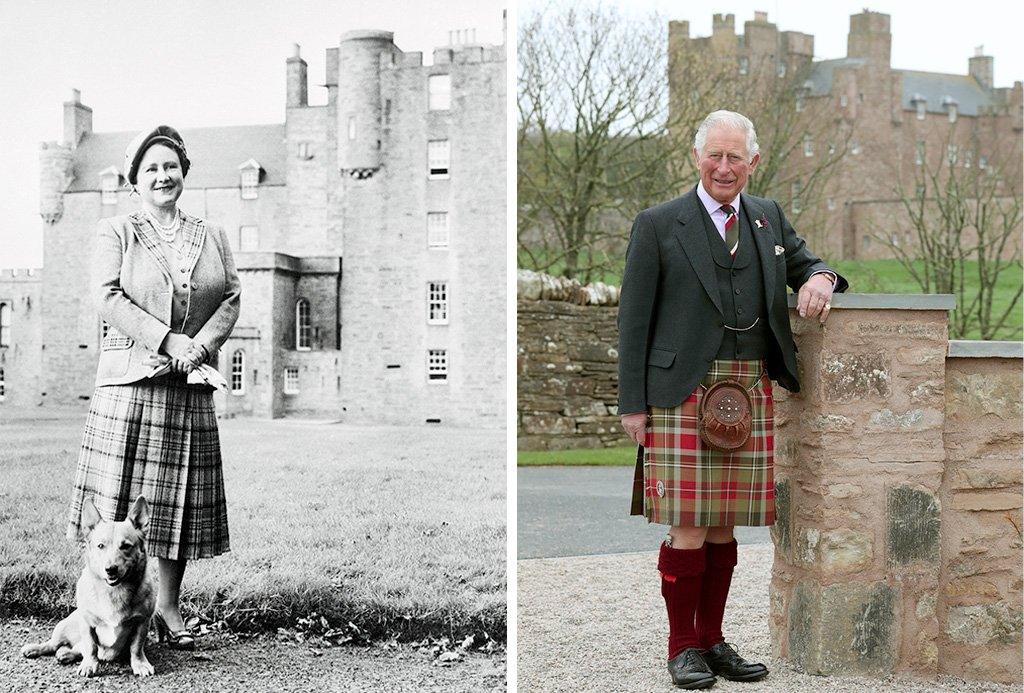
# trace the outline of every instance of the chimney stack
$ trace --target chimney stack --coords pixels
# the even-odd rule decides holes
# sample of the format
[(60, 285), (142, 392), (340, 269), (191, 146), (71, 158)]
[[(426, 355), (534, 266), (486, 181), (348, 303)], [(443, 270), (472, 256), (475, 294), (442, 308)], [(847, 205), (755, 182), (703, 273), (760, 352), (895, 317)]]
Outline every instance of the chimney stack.
[(296, 42), (293, 46), (292, 55), (286, 60), (286, 71), (287, 89), (286, 106), (290, 108), (295, 107), (304, 107), (308, 105), (308, 91), (307, 64), (301, 57), (301, 47)]
[(63, 103), (64, 116), (63, 121), (63, 142), (75, 150), (83, 135), (92, 133), (92, 109), (82, 104), (80, 91), (72, 88), (69, 101)]
[(984, 46), (978, 46), (975, 50), (975, 55), (969, 58), (969, 75), (975, 78), (978, 83), (986, 89), (992, 89), (994, 86), (994, 57), (984, 55)]

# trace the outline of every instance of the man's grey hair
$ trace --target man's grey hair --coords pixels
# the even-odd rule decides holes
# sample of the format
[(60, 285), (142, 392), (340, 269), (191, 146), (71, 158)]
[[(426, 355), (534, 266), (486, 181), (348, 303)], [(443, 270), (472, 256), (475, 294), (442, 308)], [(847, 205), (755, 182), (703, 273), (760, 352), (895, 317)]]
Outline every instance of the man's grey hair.
[(694, 147), (699, 155), (703, 153), (708, 134), (713, 128), (721, 126), (736, 130), (743, 131), (746, 137), (746, 144), (748, 155), (748, 161), (760, 152), (755, 130), (752, 121), (740, 113), (724, 110), (719, 110), (709, 114), (697, 129), (694, 141)]

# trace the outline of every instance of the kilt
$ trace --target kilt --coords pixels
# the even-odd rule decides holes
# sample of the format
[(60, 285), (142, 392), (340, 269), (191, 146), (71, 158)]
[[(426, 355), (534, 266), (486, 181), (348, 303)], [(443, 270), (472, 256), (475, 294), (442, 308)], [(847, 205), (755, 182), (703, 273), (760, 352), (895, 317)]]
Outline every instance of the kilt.
[(96, 387), (85, 426), (72, 497), (67, 535), (73, 540), (79, 537), (82, 504), (90, 495), (104, 519), (123, 521), (133, 500), (142, 493), (149, 503), (150, 519), (146, 542), (149, 555), (170, 559), (189, 559), (211, 557), (230, 550), (219, 438), (211, 388), (187, 385), (182, 377), (171, 375), (129, 384)]
[[(642, 493), (643, 511), (649, 522), (685, 526), (760, 526), (773, 524), (775, 520), (773, 465), (773, 404), (771, 384), (760, 360), (715, 360), (700, 384), (680, 405), (671, 408), (651, 407), (644, 446), (638, 450), (637, 477), (634, 482), (634, 508), (642, 499), (635, 497)], [(705, 446), (698, 433), (697, 416), (699, 402), (706, 388), (724, 379), (736, 380), (749, 390), (752, 406), (752, 428), (750, 437), (743, 448), (730, 452), (721, 452)]]

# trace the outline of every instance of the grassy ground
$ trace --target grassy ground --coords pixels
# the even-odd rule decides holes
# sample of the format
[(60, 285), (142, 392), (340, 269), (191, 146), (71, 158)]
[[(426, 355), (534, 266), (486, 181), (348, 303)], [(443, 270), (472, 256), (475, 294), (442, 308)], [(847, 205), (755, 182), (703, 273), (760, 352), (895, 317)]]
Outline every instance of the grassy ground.
[[(234, 419), (221, 424), (232, 553), (188, 564), (183, 593), (186, 612), (247, 629), (328, 628), (309, 621), (312, 611), (326, 618), (330, 628), (343, 629), (355, 638), (487, 635), (503, 641), (506, 615), (504, 431), (366, 427)], [(63, 616), (71, 606), (80, 563), (76, 548), (62, 537), (84, 415), (35, 410), (20, 416), (5, 408), (0, 427), (0, 613)]]
[(635, 463), (636, 447), (622, 447), (618, 448), (558, 450), (559, 451), (517, 451), (517, 466), (551, 466), (556, 465), (579, 466), (631, 466)]

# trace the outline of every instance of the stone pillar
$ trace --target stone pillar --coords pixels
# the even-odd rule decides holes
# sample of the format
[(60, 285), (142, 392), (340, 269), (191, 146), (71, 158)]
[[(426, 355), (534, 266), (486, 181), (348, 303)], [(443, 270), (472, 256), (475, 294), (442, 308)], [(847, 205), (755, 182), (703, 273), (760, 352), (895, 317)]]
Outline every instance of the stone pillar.
[(926, 677), (936, 676), (940, 632), (936, 609), (940, 586), (940, 538), (939, 497), (945, 457), (943, 438), (948, 310), (955, 306), (952, 296), (836, 295), (826, 329), (792, 315), (803, 391), (793, 396), (776, 387), (776, 459), (777, 523), (772, 530), (776, 550), (771, 587), (771, 632), (774, 654), (807, 673), (880, 676), (899, 671)]

